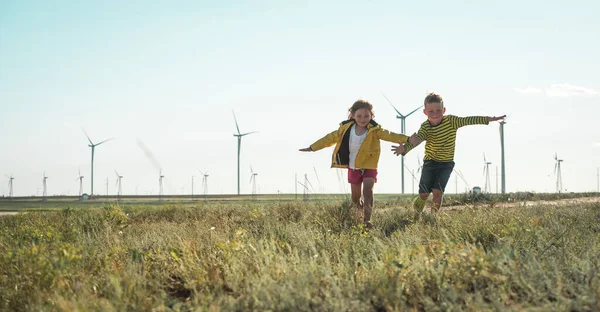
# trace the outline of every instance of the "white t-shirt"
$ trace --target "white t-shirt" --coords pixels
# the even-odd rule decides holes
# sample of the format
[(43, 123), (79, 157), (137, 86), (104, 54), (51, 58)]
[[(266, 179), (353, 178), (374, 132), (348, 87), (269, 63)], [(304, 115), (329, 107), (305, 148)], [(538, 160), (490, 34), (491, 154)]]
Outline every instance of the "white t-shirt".
[(356, 169), (362, 169), (360, 168), (355, 168), (355, 160), (358, 152), (369, 130), (365, 131), (361, 136), (356, 135), (356, 124), (355, 124), (350, 128), (349, 149), (349, 168)]

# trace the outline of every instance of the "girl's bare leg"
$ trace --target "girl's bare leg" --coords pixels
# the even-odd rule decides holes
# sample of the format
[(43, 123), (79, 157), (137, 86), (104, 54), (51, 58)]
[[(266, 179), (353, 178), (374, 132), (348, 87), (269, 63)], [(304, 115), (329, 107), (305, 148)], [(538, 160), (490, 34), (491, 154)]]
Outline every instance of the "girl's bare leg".
[(375, 180), (372, 178), (364, 178), (363, 181), (364, 208), (364, 222), (366, 223), (370, 223), (371, 216), (374, 203), (373, 191)]

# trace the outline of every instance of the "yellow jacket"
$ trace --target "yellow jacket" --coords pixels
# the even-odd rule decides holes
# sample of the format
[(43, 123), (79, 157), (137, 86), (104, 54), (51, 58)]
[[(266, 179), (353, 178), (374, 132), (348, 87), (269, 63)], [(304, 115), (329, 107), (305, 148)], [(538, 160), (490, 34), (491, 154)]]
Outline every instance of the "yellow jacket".
[[(383, 140), (396, 143), (404, 143), (408, 141), (408, 136), (401, 134), (394, 133), (384, 129), (372, 119), (367, 126), (367, 134), (364, 141), (360, 147), (355, 160), (355, 164), (356, 168), (365, 169), (377, 169), (377, 167), (381, 151), (380, 146), (380, 140)], [(332, 168), (348, 168), (349, 162), (349, 138), (350, 132), (348, 131), (355, 122), (352, 118), (341, 123), (339, 129), (328, 134), (311, 145), (310, 148), (315, 151), (328, 147), (336, 143), (332, 158)]]

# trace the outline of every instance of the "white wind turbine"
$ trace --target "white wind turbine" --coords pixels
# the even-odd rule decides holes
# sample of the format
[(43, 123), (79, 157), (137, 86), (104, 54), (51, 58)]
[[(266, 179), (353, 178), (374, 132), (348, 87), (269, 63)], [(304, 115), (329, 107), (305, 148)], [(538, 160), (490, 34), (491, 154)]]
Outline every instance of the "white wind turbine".
[(122, 195), (122, 185), (121, 181), (123, 177), (124, 176), (120, 175), (115, 169), (115, 172), (117, 177), (116, 184), (115, 184), (117, 187), (117, 195), (118, 197)]
[(483, 156), (484, 160), (483, 174), (485, 177), (485, 183), (484, 192), (486, 193), (490, 193), (491, 191), (491, 186), (489, 174), (489, 165), (493, 163), (487, 161), (484, 152)]
[(75, 181), (79, 180), (79, 196), (81, 197), (83, 193), (83, 180), (84, 176), (81, 175), (80, 169), (78, 169), (79, 176), (78, 177)]
[(208, 178), (209, 176), (208, 171), (204, 172), (203, 172), (199, 170), (202, 175), (202, 181), (203, 195), (206, 199), (208, 192)]
[(12, 199), (13, 195), (13, 182), (14, 178), (11, 173), (11, 176), (5, 175), (8, 179), (9, 194), (8, 198), (11, 199)]
[(562, 159), (558, 159), (556, 152), (554, 156), (555, 161), (554, 174), (555, 174), (557, 178), (556, 183), (556, 189), (557, 193), (561, 193), (562, 189), (563, 191), (562, 177), (561, 168), (561, 164), (563, 161)]
[(252, 166), (250, 166), (251, 171), (250, 182), (252, 185), (252, 194), (253, 198), (255, 198), (257, 193), (256, 181), (256, 177), (258, 174), (253, 171)]
[(46, 201), (47, 199), (47, 181), (48, 177), (46, 175), (44, 171), (43, 178), (43, 199), (41, 200)]

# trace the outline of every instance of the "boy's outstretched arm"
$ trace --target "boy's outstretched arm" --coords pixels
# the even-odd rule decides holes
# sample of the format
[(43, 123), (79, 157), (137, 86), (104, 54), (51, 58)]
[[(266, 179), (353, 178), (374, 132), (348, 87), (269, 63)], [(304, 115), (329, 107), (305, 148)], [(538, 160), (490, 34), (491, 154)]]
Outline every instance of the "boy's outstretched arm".
[(488, 117), (488, 120), (489, 122), (501, 120), (505, 119), (506, 115), (502, 115), (502, 116), (495, 117), (497, 116), (492, 117)]

